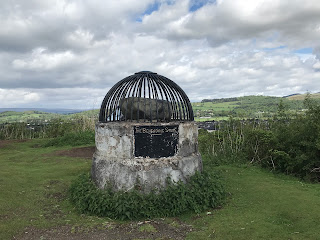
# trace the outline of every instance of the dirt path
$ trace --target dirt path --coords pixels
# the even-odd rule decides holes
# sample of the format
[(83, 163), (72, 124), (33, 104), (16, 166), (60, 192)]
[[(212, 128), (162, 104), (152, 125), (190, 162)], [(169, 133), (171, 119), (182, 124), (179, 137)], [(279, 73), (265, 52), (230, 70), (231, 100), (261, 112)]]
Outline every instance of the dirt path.
[(91, 159), (95, 150), (95, 147), (93, 146), (89, 146), (91, 147), (86, 147), (74, 148), (67, 150), (60, 150), (56, 151), (49, 155), (60, 156), (76, 157), (85, 158), (89, 158)]
[(0, 140), (0, 149), (8, 146), (14, 143), (19, 143), (28, 141), (30, 141), (26, 139), (18, 140), (14, 139), (16, 140)]
[(188, 232), (192, 232), (192, 227), (188, 225), (174, 221), (170, 223), (166, 223), (165, 220), (156, 221), (134, 222), (126, 224), (116, 224), (111, 222), (92, 229), (85, 228), (80, 226), (75, 227), (69, 226), (64, 226), (48, 229), (26, 228), (22, 234), (13, 238), (13, 239), (26, 240), (40, 239), (47, 240), (92, 240), (115, 240), (152, 239), (159, 239), (163, 240), (168, 239), (183, 240)]

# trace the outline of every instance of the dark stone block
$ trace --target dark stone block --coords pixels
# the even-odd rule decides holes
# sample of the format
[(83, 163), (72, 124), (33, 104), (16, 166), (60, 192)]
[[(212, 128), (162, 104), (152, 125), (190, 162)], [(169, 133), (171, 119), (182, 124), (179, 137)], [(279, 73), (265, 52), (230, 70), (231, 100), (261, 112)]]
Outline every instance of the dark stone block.
[(125, 120), (129, 119), (134, 120), (144, 119), (149, 120), (163, 120), (168, 121), (171, 119), (172, 107), (169, 101), (146, 98), (130, 97), (128, 98), (124, 98), (120, 100), (120, 108), (122, 115)]

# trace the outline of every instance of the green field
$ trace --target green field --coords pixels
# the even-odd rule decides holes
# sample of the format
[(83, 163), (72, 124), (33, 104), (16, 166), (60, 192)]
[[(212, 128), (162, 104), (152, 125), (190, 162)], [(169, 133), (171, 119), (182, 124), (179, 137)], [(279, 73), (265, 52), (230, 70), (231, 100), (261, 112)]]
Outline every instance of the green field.
[[(192, 102), (192, 106), (196, 122), (197, 121), (209, 121), (216, 120), (214, 121), (225, 120), (231, 117), (236, 118), (269, 118), (274, 116), (278, 110), (279, 103), (282, 102), (286, 112), (292, 115), (303, 112), (305, 107), (303, 103), (307, 95), (305, 93), (284, 98), (280, 97), (262, 96), (247, 96), (234, 98), (216, 99), (205, 99), (200, 102)], [(33, 122), (38, 123), (49, 122), (55, 119), (72, 120), (81, 117), (85, 117), (93, 119), (98, 119), (99, 110), (96, 109), (67, 115), (61, 114), (55, 114), (36, 111), (14, 112), (13, 111), (0, 113), (0, 123), (23, 122)], [(310, 94), (311, 98), (319, 102), (320, 102), (320, 93)]]
[[(57, 151), (72, 149), (71, 147), (42, 147), (48, 140), (36, 140), (23, 141), (1, 141), (0, 150), (0, 239), (11, 239), (15, 236), (21, 239), (33, 233), (33, 239), (53, 239), (46, 236), (52, 231), (52, 235), (58, 237), (61, 232), (75, 238), (86, 236), (99, 236), (98, 233), (109, 233), (118, 229), (122, 229), (119, 234), (125, 239), (176, 239), (174, 233), (188, 232), (185, 239), (318, 239), (320, 235), (320, 185), (303, 182), (295, 178), (273, 173), (250, 165), (231, 165), (215, 166), (211, 160), (204, 159), (204, 168), (208, 171), (219, 170), (223, 176), (229, 196), (226, 203), (221, 209), (215, 210), (209, 209), (200, 215), (188, 214), (174, 218), (156, 219), (145, 219), (138, 221), (115, 221), (108, 218), (100, 218), (77, 213), (67, 199), (67, 191), (72, 181), (81, 173), (86, 173), (90, 171), (91, 159), (58, 155)], [(138, 235), (130, 238), (135, 231)]]
[[(281, 101), (287, 113), (294, 114), (302, 112), (304, 108), (304, 100), (307, 95), (297, 95), (294, 99), (294, 97), (283, 98), (281, 97), (259, 96), (248, 96), (235, 98), (217, 99), (206, 99), (201, 102), (192, 103), (194, 114), (197, 120), (211, 117), (209, 118), (216, 120), (220, 120), (227, 117), (242, 118), (268, 118), (273, 117), (277, 112)], [(316, 94), (311, 94), (312, 98), (318, 101), (320, 100), (320, 95)]]
[(50, 155), (56, 148), (44, 148), (39, 146), (46, 141), (34, 140), (25, 142), (11, 142), (2, 141), (0, 149), (0, 159), (1, 163), (0, 176), (0, 239), (11, 239), (14, 234), (22, 233), (25, 226), (33, 226), (41, 228), (62, 224), (84, 223), (86, 220), (74, 213), (66, 200), (66, 192), (70, 184), (74, 177), (90, 168), (90, 160), (64, 157), (58, 157)]
[(320, 230), (317, 226), (320, 221), (320, 184), (308, 184), (287, 176), (281, 175), (275, 175), (269, 172), (250, 166), (245, 165), (240, 167), (232, 166), (224, 166), (216, 167), (223, 172), (230, 194), (229, 202), (222, 209), (213, 211), (212, 215), (197, 219), (196, 221), (186, 220), (195, 226), (200, 230), (189, 234), (187, 239), (276, 239), (319, 239)]
[(192, 105), (194, 112), (199, 111), (197, 110), (208, 111), (213, 110), (213, 109), (217, 111), (230, 111), (232, 110), (240, 104), (240, 101), (234, 101), (232, 102), (217, 103), (211, 102), (198, 102), (192, 103)]
[(31, 111), (18, 112), (12, 111), (0, 112), (0, 124), (3, 123), (21, 122), (30, 123), (40, 123), (49, 122), (55, 119), (59, 119), (68, 120), (76, 119), (80, 117), (85, 117), (98, 119), (99, 110), (92, 110), (80, 112), (81, 113), (67, 114), (48, 113), (46, 112), (35, 111)]
[(58, 118), (59, 116), (59, 114), (46, 113), (38, 111), (29, 111), (19, 112), (11, 111), (7, 111), (5, 112), (1, 112), (0, 115), (0, 123), (17, 122), (28, 122), (32, 121), (43, 122), (50, 120), (54, 118)]

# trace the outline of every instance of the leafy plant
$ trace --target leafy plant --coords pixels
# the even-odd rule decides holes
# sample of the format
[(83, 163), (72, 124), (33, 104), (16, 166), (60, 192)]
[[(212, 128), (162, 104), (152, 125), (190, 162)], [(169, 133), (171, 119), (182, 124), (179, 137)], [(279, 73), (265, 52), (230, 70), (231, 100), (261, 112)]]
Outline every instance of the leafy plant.
[(155, 217), (174, 216), (190, 211), (200, 213), (206, 209), (218, 207), (222, 204), (225, 197), (225, 192), (219, 176), (215, 173), (211, 174), (204, 172), (193, 175), (185, 185), (180, 181), (173, 184), (169, 178), (167, 188), (153, 191), (147, 194), (143, 194), (136, 189), (127, 192), (123, 191), (114, 191), (108, 187), (102, 190), (97, 188), (90, 178), (89, 174), (84, 174), (78, 177), (73, 183), (69, 191), (71, 201), (80, 212), (100, 216), (106, 216), (115, 219), (134, 219)]

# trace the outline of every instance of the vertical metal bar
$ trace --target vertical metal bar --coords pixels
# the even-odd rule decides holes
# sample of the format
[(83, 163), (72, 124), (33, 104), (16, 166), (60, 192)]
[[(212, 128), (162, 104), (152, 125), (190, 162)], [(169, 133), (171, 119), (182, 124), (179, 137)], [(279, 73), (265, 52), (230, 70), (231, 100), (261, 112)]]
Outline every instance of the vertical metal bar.
[(131, 120), (133, 120), (133, 109), (134, 101), (137, 96), (137, 89), (141, 75), (137, 74), (139, 75), (137, 75), (132, 88), (132, 95), (133, 99), (132, 97), (131, 112)]
[(138, 80), (139, 83), (137, 89), (138, 98), (137, 111), (137, 120), (140, 121), (140, 103), (142, 88), (142, 83), (144, 78), (145, 78), (147, 77), (143, 76)]
[(122, 107), (125, 109), (126, 109), (124, 114), (124, 121), (127, 121), (129, 113), (128, 115), (128, 105), (130, 94), (131, 93), (129, 93), (132, 86), (135, 80), (135, 76), (133, 75), (127, 83), (125, 88), (124, 89), (123, 93), (119, 101), (119, 105), (120, 105), (120, 101), (123, 99), (125, 99), (125, 104), (123, 101), (123, 106), (124, 104), (126, 105)]
[(148, 79), (147, 83), (148, 85), (148, 90), (149, 106), (150, 122), (152, 122), (152, 114), (151, 110), (152, 106), (151, 107), (152, 103), (152, 87), (151, 85), (152, 79)]
[[(163, 120), (162, 118), (163, 122), (165, 120), (165, 116), (164, 101), (165, 101), (163, 97), (163, 93), (162, 82), (159, 78), (158, 79), (156, 75), (155, 78), (157, 80), (157, 84), (159, 92), (159, 94), (161, 97), (161, 103), (163, 111)], [(160, 115), (158, 119), (161, 120), (161, 116)]]
[[(158, 100), (157, 86), (154, 78), (150, 79), (152, 80), (151, 83), (153, 92), (152, 90), (153, 95), (152, 98), (153, 99), (155, 100), (156, 110), (156, 116), (154, 120), (157, 121), (158, 121), (158, 105), (157, 98)], [(150, 106), (150, 113), (152, 117), (151, 111), (152, 107), (153, 106)]]
[(179, 86), (171, 80), (167, 78), (166, 79), (171, 86), (175, 86), (170, 88), (173, 89), (174, 89), (176, 94), (175, 95), (179, 100), (179, 107), (180, 119), (183, 120), (188, 120), (188, 118), (186, 112), (185, 103), (184, 99), (181, 95), (181, 90), (182, 92), (184, 91), (180, 88), (179, 90)]
[(110, 108), (109, 106), (112, 116), (112, 121), (119, 121), (120, 119), (120, 115), (119, 102), (126, 82), (130, 81), (131, 77), (131, 75), (123, 80), (121, 85), (115, 90), (110, 103)]
[(145, 123), (146, 119), (146, 83), (149, 79), (148, 78), (144, 78), (143, 81), (143, 91), (144, 105), (144, 115), (143, 120)]
[[(185, 121), (186, 120), (193, 121), (194, 117), (192, 107), (189, 99), (183, 90), (178, 85), (168, 78), (149, 72), (140, 72), (125, 78), (114, 85), (106, 95), (102, 102), (99, 114), (99, 121), (102, 122), (128, 120), (129, 116), (131, 121), (133, 120), (133, 106), (135, 101), (137, 101), (137, 109), (136, 115), (138, 121), (142, 120), (142, 117), (140, 113), (140, 109), (144, 109), (143, 120), (145, 122), (147, 118), (147, 111), (149, 110), (150, 116), (150, 122), (156, 121), (175, 120)], [(161, 106), (163, 110), (163, 116), (159, 116), (159, 109)], [(155, 105), (155, 116), (153, 116), (152, 111), (153, 105)], [(170, 119), (166, 119), (166, 113), (168, 110)], [(123, 109), (120, 108), (120, 101), (122, 104)], [(129, 101), (131, 101), (131, 108), (129, 105)], [(147, 103), (149, 103), (149, 109), (147, 107)], [(124, 108), (124, 104), (126, 104), (126, 108)]]
[(109, 104), (112, 98), (113, 94), (116, 90), (126, 79), (126, 78), (117, 83), (109, 90), (104, 99), (101, 105), (99, 116), (99, 121), (102, 122), (107, 122), (108, 115), (110, 114)]
[(164, 83), (165, 81), (166, 88), (168, 92), (169, 92), (172, 99), (173, 106), (174, 110), (174, 119), (176, 120), (180, 120), (181, 118), (181, 110), (179, 100), (177, 96), (176, 92), (171, 84), (168, 80), (169, 79), (164, 78), (163, 81)]
[(192, 106), (188, 97), (184, 91), (179, 87), (180, 86), (176, 84), (176, 87), (179, 92), (180, 92), (181, 96), (185, 103), (185, 107), (187, 108), (188, 112), (188, 119), (189, 121), (193, 121), (194, 120), (194, 116)]
[[(170, 93), (167, 89), (165, 83), (164, 85), (163, 80), (157, 77), (158, 78), (159, 88), (161, 87), (161, 91), (162, 89), (161, 96), (163, 101), (162, 104), (163, 109), (165, 110), (164, 107), (164, 101), (168, 101), (167, 102), (167, 103), (169, 114), (170, 119), (169, 120), (171, 119), (171, 110), (172, 112), (171, 108), (173, 108), (169, 105), (172, 103), (172, 98), (167, 94), (171, 94)], [(165, 100), (164, 99), (162, 94), (162, 91), (165, 96)], [(163, 120), (165, 120), (165, 113), (164, 116)]]

